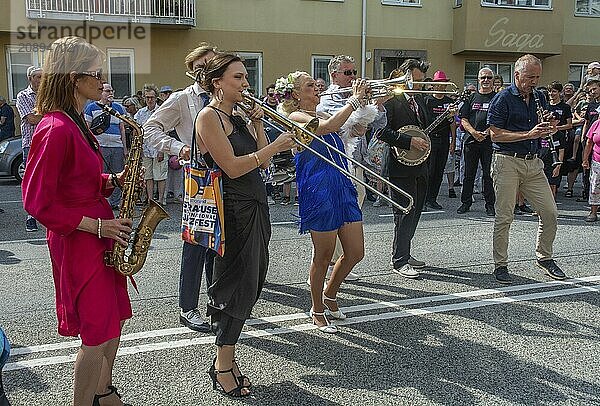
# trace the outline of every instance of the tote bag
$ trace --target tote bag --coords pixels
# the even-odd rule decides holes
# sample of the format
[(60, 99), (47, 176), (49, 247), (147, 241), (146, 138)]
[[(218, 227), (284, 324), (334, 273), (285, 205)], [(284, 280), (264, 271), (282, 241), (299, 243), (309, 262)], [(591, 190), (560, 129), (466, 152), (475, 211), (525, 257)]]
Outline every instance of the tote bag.
[(185, 192), (182, 217), (182, 239), (190, 244), (203, 246), (213, 250), (220, 256), (224, 256), (225, 246), (223, 197), (222, 184), (222, 171), (215, 164), (213, 169), (198, 161), (195, 142), (195, 129), (192, 140), (190, 163), (184, 164), (184, 180)]

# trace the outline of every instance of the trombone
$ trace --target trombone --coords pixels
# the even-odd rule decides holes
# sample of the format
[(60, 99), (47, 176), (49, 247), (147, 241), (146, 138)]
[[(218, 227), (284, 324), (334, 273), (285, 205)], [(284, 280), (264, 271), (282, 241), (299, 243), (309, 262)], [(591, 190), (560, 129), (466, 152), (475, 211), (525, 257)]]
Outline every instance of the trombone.
[[(291, 131), (295, 141), (300, 147), (306, 149), (337, 169), (345, 175), (388, 202), (400, 211), (406, 214), (411, 210), (414, 204), (414, 200), (412, 196), (352, 157), (332, 146), (325, 141), (320, 137), (314, 134), (319, 125), (319, 119), (315, 118), (303, 126), (297, 123), (268, 106), (266, 103), (255, 97), (245, 90), (243, 93), (244, 103), (238, 103), (241, 109), (248, 113), (256, 104), (262, 109), (265, 115), (272, 119), (282, 131)], [(332, 151), (342, 156), (355, 165), (362, 168), (365, 172), (374, 177), (407, 199), (408, 205), (405, 207), (396, 202), (387, 195), (381, 192), (336, 163), (331, 159), (323, 155), (308, 145), (315, 139)]]
[[(371, 99), (398, 95), (403, 93), (414, 94), (439, 94), (458, 95), (459, 91), (458, 86), (453, 82), (433, 82), (413, 81), (412, 74), (409, 72), (404, 75), (397, 78), (387, 79), (367, 80), (367, 84), (370, 90), (370, 95), (366, 98)], [(353, 91), (351, 87), (345, 87), (323, 92), (318, 96), (327, 96), (349, 94)], [(434, 85), (451, 86), (452, 90), (422, 90), (413, 88), (416, 84), (417, 86), (428, 85)], [(347, 99), (343, 98), (340, 101)]]

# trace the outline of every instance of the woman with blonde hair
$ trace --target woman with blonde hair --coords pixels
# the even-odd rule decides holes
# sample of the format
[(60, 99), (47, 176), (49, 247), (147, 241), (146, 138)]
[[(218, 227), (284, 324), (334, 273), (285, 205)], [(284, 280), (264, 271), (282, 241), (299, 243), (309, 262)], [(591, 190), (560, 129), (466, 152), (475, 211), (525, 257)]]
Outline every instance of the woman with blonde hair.
[[(352, 269), (364, 257), (364, 240), (362, 222), (362, 213), (358, 205), (357, 191), (351, 180), (331, 165), (306, 149), (296, 154), (296, 177), (299, 199), (300, 233), (310, 233), (313, 245), (313, 256), (310, 271), (310, 279), (312, 307), (310, 313), (314, 324), (324, 333), (337, 333), (337, 328), (328, 320), (325, 309), (331, 317), (338, 319), (346, 319), (337, 302), (337, 294), (341, 284)], [(362, 79), (355, 81), (352, 87), (352, 95), (348, 100), (347, 104), (331, 116), (317, 115), (316, 108), (320, 99), (319, 90), (314, 79), (306, 72), (297, 71), (277, 80), (276, 89), (283, 100), (279, 107), (280, 111), (294, 121), (304, 124), (318, 117), (320, 123), (314, 134), (339, 151), (345, 151), (343, 142), (338, 133), (353, 112), (361, 107), (367, 91), (367, 82)], [(309, 146), (333, 161), (339, 166), (348, 169), (348, 162), (344, 157), (328, 148), (321, 142), (313, 140)], [(331, 278), (324, 290), (324, 284), (326, 272), (333, 254), (337, 237), (339, 237), (344, 253), (335, 263)]]
[(77, 37), (66, 37), (54, 41), (46, 57), (40, 86), (37, 96), (37, 112), (43, 116), (34, 133), (29, 158), (23, 181), (24, 208), (46, 227), (56, 294), (56, 305), (59, 334), (66, 336), (80, 336), (82, 343), (75, 362), (73, 405), (122, 405), (120, 397), (112, 383), (112, 370), (124, 321), (132, 316), (126, 278), (104, 263), (104, 255), (116, 243), (126, 246), (131, 232), (131, 219), (115, 219), (107, 198), (117, 184), (121, 184), (125, 171), (117, 175), (102, 174), (103, 162), (98, 143), (84, 121), (82, 113), (87, 100), (98, 100), (102, 92), (102, 74), (103, 54), (98, 48)]

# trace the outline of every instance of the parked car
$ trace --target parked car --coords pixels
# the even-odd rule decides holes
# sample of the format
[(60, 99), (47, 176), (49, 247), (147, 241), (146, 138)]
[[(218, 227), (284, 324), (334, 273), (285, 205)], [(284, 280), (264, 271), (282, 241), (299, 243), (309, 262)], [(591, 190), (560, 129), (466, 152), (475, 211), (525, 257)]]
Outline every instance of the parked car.
[(21, 141), (22, 143), (21, 137), (14, 137), (7, 139), (0, 142), (0, 176), (14, 176), (20, 183), (23, 177), (25, 168), (23, 160), (22, 146)]

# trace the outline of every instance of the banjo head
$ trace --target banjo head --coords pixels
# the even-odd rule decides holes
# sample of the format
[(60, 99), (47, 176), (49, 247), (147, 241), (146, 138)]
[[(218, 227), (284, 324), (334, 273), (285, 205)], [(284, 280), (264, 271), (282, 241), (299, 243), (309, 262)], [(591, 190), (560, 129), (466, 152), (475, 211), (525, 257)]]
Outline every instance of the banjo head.
[(402, 164), (408, 166), (415, 166), (424, 162), (428, 157), (431, 151), (431, 142), (429, 136), (419, 127), (415, 125), (408, 125), (399, 129), (398, 131), (409, 135), (412, 137), (416, 137), (424, 139), (429, 143), (429, 147), (426, 151), (421, 151), (414, 149), (406, 150), (400, 149), (396, 147), (392, 147), (392, 150), (397, 161)]

